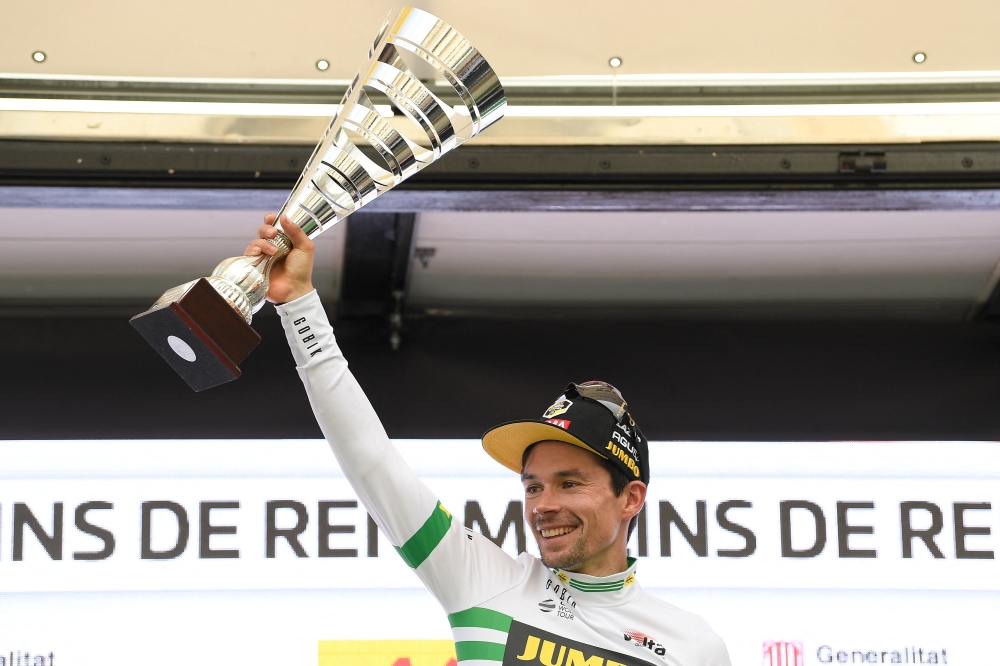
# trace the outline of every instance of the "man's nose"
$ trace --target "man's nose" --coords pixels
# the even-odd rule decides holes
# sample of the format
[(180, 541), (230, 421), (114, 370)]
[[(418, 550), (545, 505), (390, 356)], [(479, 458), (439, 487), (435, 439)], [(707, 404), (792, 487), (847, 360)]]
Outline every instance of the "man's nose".
[(540, 516), (552, 513), (557, 513), (561, 508), (558, 502), (557, 494), (548, 489), (544, 489), (535, 496), (532, 508), (533, 513)]

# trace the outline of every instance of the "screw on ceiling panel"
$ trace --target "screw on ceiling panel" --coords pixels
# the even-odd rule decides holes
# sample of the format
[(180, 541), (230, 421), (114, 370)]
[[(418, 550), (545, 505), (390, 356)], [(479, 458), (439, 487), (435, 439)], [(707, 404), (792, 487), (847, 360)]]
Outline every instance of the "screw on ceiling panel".
[(110, 156), (108, 155), (103, 155), (100, 157), (100, 161), (102, 165), (106, 166), (110, 165), (112, 160)]
[(473, 157), (468, 160), (468, 167), (472, 169), (476, 169), (480, 166), (480, 162), (478, 158)]
[(787, 158), (783, 158), (780, 162), (780, 167), (783, 169), (787, 170), (791, 168), (791, 160)]
[(427, 269), (431, 258), (436, 254), (436, 248), (430, 247), (418, 247), (414, 249), (414, 257), (419, 260), (423, 268)]
[(962, 160), (962, 166), (967, 169), (972, 167), (974, 163), (971, 157), (964, 157)]
[(606, 170), (611, 168), (611, 161), (608, 159), (602, 159), (599, 163), (600, 168)]

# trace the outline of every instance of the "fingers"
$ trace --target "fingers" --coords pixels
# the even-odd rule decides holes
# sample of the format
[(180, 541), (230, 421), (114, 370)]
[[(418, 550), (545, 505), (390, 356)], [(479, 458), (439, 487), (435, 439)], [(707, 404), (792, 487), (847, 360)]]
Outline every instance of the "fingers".
[[(251, 241), (245, 251), (245, 255), (258, 255), (262, 254), (273, 255), (278, 252), (278, 248), (267, 240), (277, 237), (278, 229), (274, 224), (276, 217), (275, 213), (270, 213), (265, 216), (265, 224), (258, 227), (255, 240)], [(302, 229), (290, 221), (286, 214), (281, 216), (281, 230), (291, 241), (294, 248), (310, 253), (314, 250), (314, 244)]]
[(273, 255), (278, 252), (278, 247), (264, 239), (254, 239), (247, 247), (244, 254), (254, 256), (262, 254)]
[(281, 216), (281, 229), (292, 243), (294, 248), (308, 252), (312, 251), (314, 244), (302, 229), (290, 221), (286, 214)]
[[(259, 226), (256, 233), (256, 238), (265, 239), (274, 238), (279, 231), (270, 223)], [(268, 216), (269, 217), (274, 218), (273, 214)]]

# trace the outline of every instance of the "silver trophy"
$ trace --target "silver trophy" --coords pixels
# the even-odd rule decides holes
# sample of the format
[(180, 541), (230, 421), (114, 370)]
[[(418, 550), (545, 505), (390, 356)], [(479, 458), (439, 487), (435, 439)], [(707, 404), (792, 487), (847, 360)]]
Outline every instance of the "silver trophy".
[[(505, 93), (497, 75), (475, 47), (448, 24), (420, 9), (405, 7), (389, 17), (376, 38), (364, 64), (343, 97), (339, 111), (330, 122), (280, 212), (313, 238), (501, 119), (506, 107)], [(241, 256), (223, 260), (210, 275), (167, 290), (149, 310), (132, 318), (131, 323), (197, 392), (239, 377), (238, 365), (261, 340), (249, 324), (266, 299), (270, 267), (289, 252), (292, 245), (277, 221), (278, 235), (270, 241), (280, 249), (276, 255)], [(396, 130), (377, 108), (372, 98), (386, 99), (406, 120), (420, 128), (427, 141), (417, 142)], [(440, 89), (449, 90), (448, 85), (434, 85), (437, 95), (404, 63), (404, 58), (434, 72), (437, 80), (447, 82), (457, 97), (451, 105), (441, 99)], [(352, 140), (352, 135), (373, 149), (368, 157)]]

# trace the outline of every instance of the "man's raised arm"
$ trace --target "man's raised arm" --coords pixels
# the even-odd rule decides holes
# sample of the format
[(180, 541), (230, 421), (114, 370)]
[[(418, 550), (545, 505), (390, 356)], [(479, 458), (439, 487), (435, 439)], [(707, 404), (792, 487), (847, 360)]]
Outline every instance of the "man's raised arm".
[[(288, 222), (281, 227), (293, 244), (293, 251), (272, 269), (268, 299), (276, 302), (285, 332), (315, 415), (345, 475), (376, 523), (449, 613), (466, 609), (516, 584), (525, 573), (516, 562), (479, 534), (471, 539), (409, 467), (389, 439), (379, 419), (352, 373), (334, 338), (332, 327), (310, 280), (314, 245), (301, 229)], [(271, 215), (245, 253), (249, 254), (273, 253), (277, 250), (266, 240), (277, 235)]]

